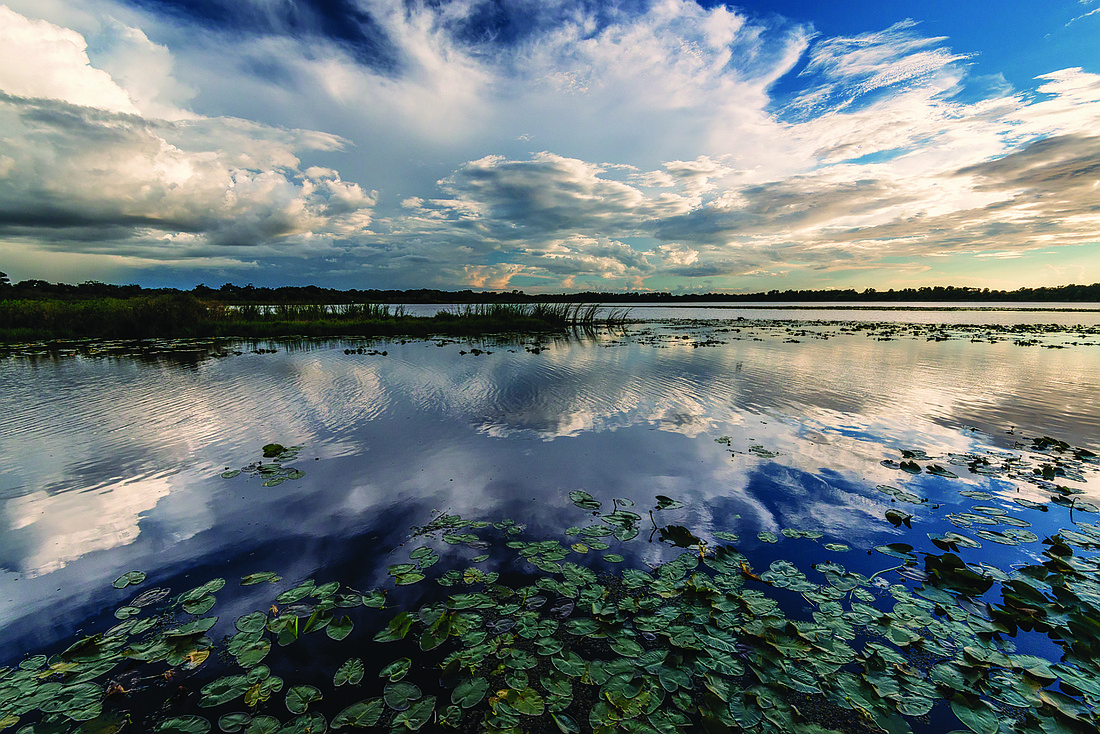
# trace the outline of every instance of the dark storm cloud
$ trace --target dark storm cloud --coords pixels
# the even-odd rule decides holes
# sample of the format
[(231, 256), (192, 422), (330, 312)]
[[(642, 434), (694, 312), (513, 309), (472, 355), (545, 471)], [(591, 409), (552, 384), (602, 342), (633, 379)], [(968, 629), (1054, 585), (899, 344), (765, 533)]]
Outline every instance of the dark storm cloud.
[(400, 61), (396, 46), (384, 28), (364, 5), (354, 0), (286, 0), (282, 2), (264, 2), (260, 0), (130, 0), (131, 4), (174, 18), (179, 22), (193, 24), (222, 33), (252, 37), (282, 35), (319, 40), (338, 44), (360, 63), (377, 71), (395, 71)]

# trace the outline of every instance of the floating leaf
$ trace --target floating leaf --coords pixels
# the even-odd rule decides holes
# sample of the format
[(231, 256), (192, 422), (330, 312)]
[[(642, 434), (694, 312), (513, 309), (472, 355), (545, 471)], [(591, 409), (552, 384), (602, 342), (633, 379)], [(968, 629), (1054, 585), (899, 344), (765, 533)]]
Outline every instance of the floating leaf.
[(171, 718), (158, 723), (154, 728), (155, 732), (167, 734), (205, 734), (210, 731), (211, 725), (209, 721), (202, 717), (192, 715)]
[(354, 626), (352, 620), (346, 615), (330, 622), (325, 629), (327, 636), (334, 640), (342, 640), (350, 634)]
[(602, 505), (597, 501), (588, 493), (582, 490), (574, 490), (569, 493), (570, 500), (578, 507), (585, 510), (598, 511)]
[(233, 734), (240, 731), (250, 723), (252, 717), (247, 713), (243, 712), (232, 712), (221, 716), (218, 720), (218, 726), (220, 730), (229, 734)]
[(582, 731), (580, 725), (571, 717), (568, 714), (555, 712), (551, 714), (552, 719), (562, 734), (578, 734)]
[(385, 592), (378, 590), (373, 590), (362, 595), (362, 604), (367, 607), (374, 608), (383, 608), (385, 605), (385, 601), (386, 597)]
[(258, 611), (239, 617), (234, 624), (239, 631), (247, 633), (255, 633), (260, 632), (266, 627), (267, 621), (267, 614)]
[(292, 687), (287, 691), (285, 699), (287, 709), (294, 714), (303, 714), (308, 708), (310, 703), (317, 701), (322, 699), (321, 691), (315, 687), (308, 685), (300, 685)]
[(244, 668), (249, 668), (253, 667), (263, 660), (269, 652), (271, 648), (271, 642), (266, 639), (260, 639), (246, 645), (241, 649), (236, 658), (239, 665)]
[(519, 713), (529, 716), (538, 716), (543, 713), (545, 706), (545, 700), (532, 688), (528, 687), (521, 690), (509, 689), (497, 693), (498, 698)]
[(417, 731), (426, 723), (431, 720), (437, 697), (429, 696), (412, 703), (408, 709), (398, 714), (394, 719), (394, 725), (399, 726), (403, 724), (407, 730)]
[(241, 578), (240, 586), (248, 586), (266, 582), (276, 583), (281, 579), (275, 572), (257, 572), (245, 576)]
[(999, 728), (999, 718), (996, 712), (984, 701), (974, 696), (956, 693), (950, 700), (950, 707), (961, 722), (977, 734), (996, 734)]
[(202, 697), (199, 702), (199, 707), (214, 707), (243, 696), (252, 684), (244, 675), (235, 675), (222, 677), (208, 684), (201, 689)]
[(344, 663), (339, 667), (334, 675), (333, 684), (337, 687), (347, 684), (354, 685), (358, 685), (362, 680), (365, 674), (365, 667), (362, 661), (357, 658), (351, 658)]
[(404, 678), (411, 668), (412, 664), (412, 660), (408, 657), (404, 657), (393, 662), (384, 667), (379, 673), (379, 677), (387, 678), (394, 683)]
[(663, 495), (656, 495), (657, 505), (655, 508), (656, 510), (677, 509), (684, 507), (683, 503)]
[(416, 686), (407, 682), (402, 681), (388, 684), (384, 690), (384, 700), (389, 707), (397, 711), (403, 711), (408, 709), (412, 702), (420, 698), (422, 694), (420, 689)]
[(131, 585), (137, 585), (145, 581), (146, 575), (144, 572), (137, 570), (131, 570), (115, 579), (113, 583), (114, 588), (121, 589)]
[(474, 678), (463, 681), (456, 686), (451, 695), (451, 701), (465, 709), (471, 708), (477, 705), (484, 697), (489, 688), (488, 682), (483, 678)]
[(244, 734), (276, 734), (282, 727), (281, 722), (274, 717), (266, 715), (253, 717)]
[(757, 534), (758, 539), (762, 542), (767, 543), (771, 543), (773, 544), (778, 542), (778, 537), (773, 533), (769, 531), (762, 531)]
[(916, 556), (912, 554), (913, 546), (903, 543), (892, 543), (876, 546), (874, 550), (889, 556), (908, 561), (916, 561)]
[(885, 517), (890, 523), (896, 527), (900, 527), (903, 523), (908, 528), (912, 528), (911, 521), (914, 515), (894, 509), (890, 509), (885, 512)]
[(400, 612), (391, 621), (387, 627), (375, 635), (374, 640), (380, 642), (387, 642), (403, 639), (411, 628), (416, 619), (407, 612)]
[(383, 698), (374, 698), (355, 703), (347, 707), (337, 714), (332, 723), (333, 730), (349, 726), (356, 728), (370, 728), (377, 725), (385, 709)]

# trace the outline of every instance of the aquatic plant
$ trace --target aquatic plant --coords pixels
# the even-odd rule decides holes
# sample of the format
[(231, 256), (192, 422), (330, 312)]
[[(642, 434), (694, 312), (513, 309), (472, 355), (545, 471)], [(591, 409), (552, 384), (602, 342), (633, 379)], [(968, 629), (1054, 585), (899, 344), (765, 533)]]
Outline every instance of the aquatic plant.
[[(586, 490), (569, 492), (579, 522), (556, 537), (531, 537), (511, 519), (472, 520), (441, 512), (410, 532), (408, 560), (390, 565), (382, 588), (359, 590), (334, 581), (301, 580), (273, 594), (269, 604), (236, 618), (227, 636), (213, 636), (228, 625), (210, 614), (228, 583), (219, 577), (178, 594), (160, 586), (141, 590), (116, 609), (117, 626), (80, 637), (55, 653), (28, 656), (14, 669), (0, 669), (0, 730), (18, 726), (17, 734), (116, 732), (128, 726), (159, 732), (317, 732), (355, 729), (602, 732), (750, 731), (755, 732), (906, 732), (947, 718), (975, 733), (1095, 732), (1100, 691), (1100, 525), (1078, 522), (1042, 540), (1036, 562), (1012, 568), (965, 562), (963, 554), (981, 542), (959, 532), (928, 536), (943, 552), (925, 552), (900, 541), (868, 549), (885, 562), (868, 575), (827, 559), (802, 568), (783, 558), (755, 568), (752, 553), (731, 531), (698, 531), (664, 519), (685, 505), (661, 494), (642, 512), (630, 498), (612, 498), (610, 508)], [(1031, 444), (1065, 474), (1096, 471), (1094, 454), (1042, 437)], [(683, 550), (654, 568), (632, 564), (632, 544), (649, 542)], [(1010, 523), (1003, 531), (984, 525), (974, 535), (1000, 544), (1040, 543), (1038, 536)], [(819, 543), (827, 538), (819, 531), (788, 528), (759, 534), (762, 543)], [(299, 447), (264, 446), (269, 463), (250, 465), (252, 474), (293, 459)], [(979, 503), (962, 522), (1010, 520), (1000, 507)], [(144, 572), (122, 572), (113, 585), (122, 594), (147, 582)], [(241, 577), (240, 586), (281, 582), (275, 573), (265, 570)], [(300, 667), (302, 645), (310, 659), (332, 661), (324, 676)], [(910, 451), (905, 461), (980, 462), (977, 456), (937, 458)], [(923, 507), (923, 499), (884, 484), (879, 492)], [(1022, 463), (1005, 459), (1003, 470), (1024, 476)], [(912, 515), (900, 513), (886, 520), (909, 528)], [(823, 542), (828, 553), (848, 552), (846, 543)], [(981, 491), (966, 489), (963, 496), (986, 502)]]

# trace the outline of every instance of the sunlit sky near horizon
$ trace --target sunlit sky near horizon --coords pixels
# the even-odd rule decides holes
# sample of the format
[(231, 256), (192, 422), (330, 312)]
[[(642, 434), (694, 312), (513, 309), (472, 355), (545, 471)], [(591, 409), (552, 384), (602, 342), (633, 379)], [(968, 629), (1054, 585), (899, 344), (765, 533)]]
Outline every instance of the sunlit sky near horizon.
[(0, 267), (12, 280), (99, 281), (189, 288), (197, 284), (316, 285), (344, 288), (739, 291), (797, 288), (899, 288), (938, 285), (1008, 288), (1100, 282), (1100, 0), (1016, 0), (1002, 3), (778, 0), (723, 4), (690, 0), (434, 0), (0, 0)]

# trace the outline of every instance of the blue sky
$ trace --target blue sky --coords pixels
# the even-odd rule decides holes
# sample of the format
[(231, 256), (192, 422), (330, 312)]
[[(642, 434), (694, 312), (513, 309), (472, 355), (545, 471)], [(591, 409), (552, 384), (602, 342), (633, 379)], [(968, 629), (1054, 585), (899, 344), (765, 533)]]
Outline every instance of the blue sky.
[(793, 288), (896, 288), (938, 284), (998, 288), (1100, 282), (1100, 0), (998, 3), (757, 1), (730, 5), (689, 0), (434, 0), (0, 0), (0, 268), (14, 280), (135, 282), (149, 286), (318, 284), (333, 287), (450, 289), (748, 291)]

